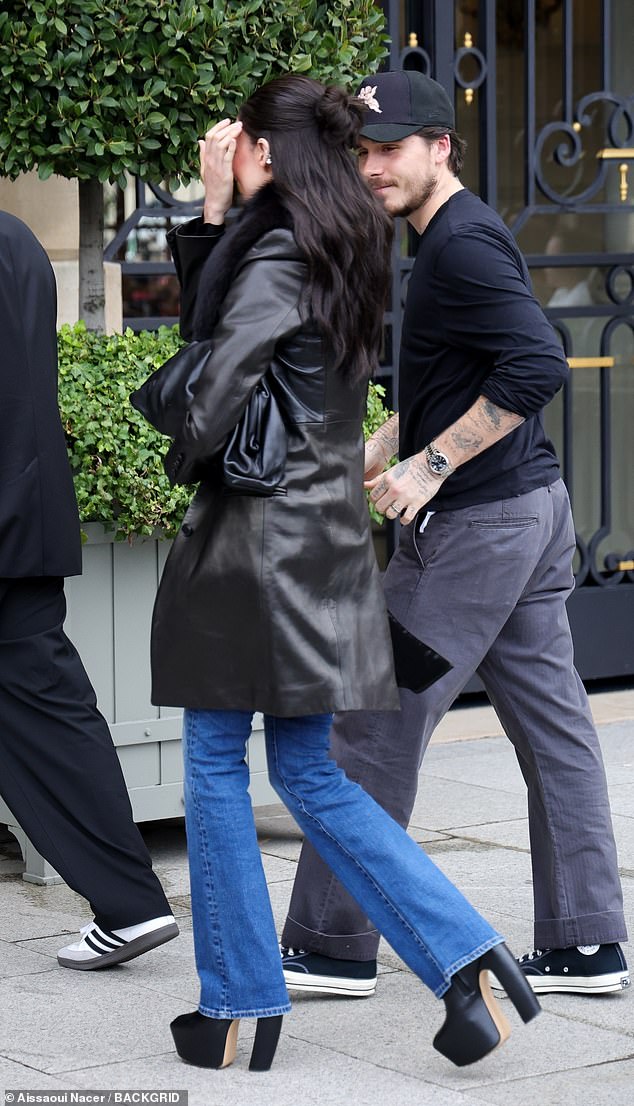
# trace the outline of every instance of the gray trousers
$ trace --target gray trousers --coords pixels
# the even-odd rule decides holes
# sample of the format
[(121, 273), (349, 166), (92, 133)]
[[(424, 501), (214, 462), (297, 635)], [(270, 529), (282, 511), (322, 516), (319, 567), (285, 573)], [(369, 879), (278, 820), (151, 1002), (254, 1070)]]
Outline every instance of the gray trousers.
[[(573, 647), (565, 603), (573, 585), (574, 528), (566, 488), (561, 481), (509, 500), (434, 514), (421, 534), (423, 513), (404, 531), (384, 578), (387, 606), (406, 627), (453, 663), (453, 669), (422, 694), (402, 690), (400, 712), (352, 712), (335, 716), (331, 737), (332, 756), (353, 780), (359, 783), (403, 826), (408, 825), (416, 794), (420, 763), (434, 728), (476, 671), (479, 675), (517, 757), (528, 791), (528, 810), (533, 876), (535, 947), (565, 947), (627, 940), (621, 887), (602, 756), (585, 691), (573, 664)], [(374, 959), (379, 935), (307, 841), (303, 847), (281, 944), (344, 959)]]

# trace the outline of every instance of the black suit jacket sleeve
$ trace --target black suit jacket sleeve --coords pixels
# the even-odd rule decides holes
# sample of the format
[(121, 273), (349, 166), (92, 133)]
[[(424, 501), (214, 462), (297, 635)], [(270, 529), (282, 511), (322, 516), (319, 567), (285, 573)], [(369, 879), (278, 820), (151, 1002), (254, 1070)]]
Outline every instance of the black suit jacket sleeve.
[(57, 401), (56, 289), (54, 273), (45, 251), (28, 227), (14, 216), (0, 210), (0, 328), (3, 336), (0, 351), (0, 577), (17, 578), (48, 576), (70, 576), (81, 572), (80, 530), (72, 477)]

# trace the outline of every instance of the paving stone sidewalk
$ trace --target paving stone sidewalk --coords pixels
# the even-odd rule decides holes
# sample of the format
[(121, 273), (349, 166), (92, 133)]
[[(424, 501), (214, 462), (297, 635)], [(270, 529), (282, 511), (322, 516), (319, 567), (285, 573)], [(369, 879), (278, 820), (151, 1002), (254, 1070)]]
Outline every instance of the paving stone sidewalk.
[[(22, 863), (14, 839), (0, 831), (0, 1088), (48, 1092), (51, 1101), (63, 1091), (188, 1089), (190, 1106), (507, 1106), (630, 1106), (634, 1083), (634, 990), (606, 996), (542, 996), (543, 1015), (525, 1028), (506, 999), (502, 1001), (514, 1032), (503, 1048), (475, 1066), (457, 1070), (432, 1049), (431, 1040), (443, 1017), (443, 1008), (383, 942), (380, 952), (380, 980), (375, 998), (355, 1000), (298, 995), (287, 1019), (273, 1069), (264, 1075), (246, 1070), (254, 1022), (242, 1023), (237, 1060), (228, 1070), (207, 1072), (181, 1064), (174, 1051), (168, 1025), (175, 1015), (195, 1007), (197, 998), (184, 829), (180, 822), (146, 825), (144, 834), (182, 930), (179, 939), (129, 964), (96, 974), (59, 969), (54, 954), (88, 917), (86, 903), (64, 886), (36, 887), (21, 880)], [(504, 935), (517, 953), (532, 947), (530, 870), (524, 786), (510, 746), (489, 707), (458, 707), (449, 713), (426, 756), (410, 833)], [(592, 697), (606, 763), (630, 929), (634, 931), (634, 690)], [(300, 834), (283, 807), (260, 809), (257, 817), (262, 852), (276, 918), (281, 929), (301, 844)]]

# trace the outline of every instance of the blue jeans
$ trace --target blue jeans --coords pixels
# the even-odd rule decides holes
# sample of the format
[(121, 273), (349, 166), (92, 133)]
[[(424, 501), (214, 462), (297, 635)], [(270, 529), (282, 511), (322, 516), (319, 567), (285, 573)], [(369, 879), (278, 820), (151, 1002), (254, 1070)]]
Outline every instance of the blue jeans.
[[(329, 758), (330, 714), (288, 718), (264, 716), (270, 782), (308, 838), (400, 956), (438, 998), (448, 989), (452, 974), (503, 940), (394, 820)], [(258, 845), (248, 786), (248, 768), (244, 759), (252, 721), (252, 712), (186, 710), (184, 722), (185, 798), (196, 964), (201, 983), (200, 1013), (219, 1018), (270, 1016), (288, 1012), (290, 1005), (283, 977), (278, 942)]]

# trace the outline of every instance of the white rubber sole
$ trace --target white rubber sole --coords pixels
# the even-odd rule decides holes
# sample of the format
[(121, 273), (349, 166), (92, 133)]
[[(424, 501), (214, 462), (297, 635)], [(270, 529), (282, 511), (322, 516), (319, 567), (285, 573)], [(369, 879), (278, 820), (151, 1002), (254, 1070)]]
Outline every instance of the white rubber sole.
[(69, 946), (58, 952), (57, 957), (58, 962), (61, 966), (75, 970), (85, 971), (98, 970), (126, 962), (167, 942), (179, 935), (178, 925), (174, 922), (158, 929), (152, 930), (128, 942), (119, 948), (111, 952), (86, 958), (75, 957)]
[[(526, 975), (526, 978), (534, 992), (538, 994), (547, 993), (558, 993), (599, 994), (617, 992), (630, 986), (629, 971), (615, 973), (611, 973), (600, 976), (589, 977), (561, 976), (536, 976)], [(493, 973), (489, 973), (491, 987), (496, 990), (504, 991), (504, 989)]]
[(356, 997), (369, 997), (375, 994), (377, 978), (367, 980), (339, 979), (333, 977), (304, 974), (290, 970), (284, 970), (283, 973), (286, 985), (289, 990)]

